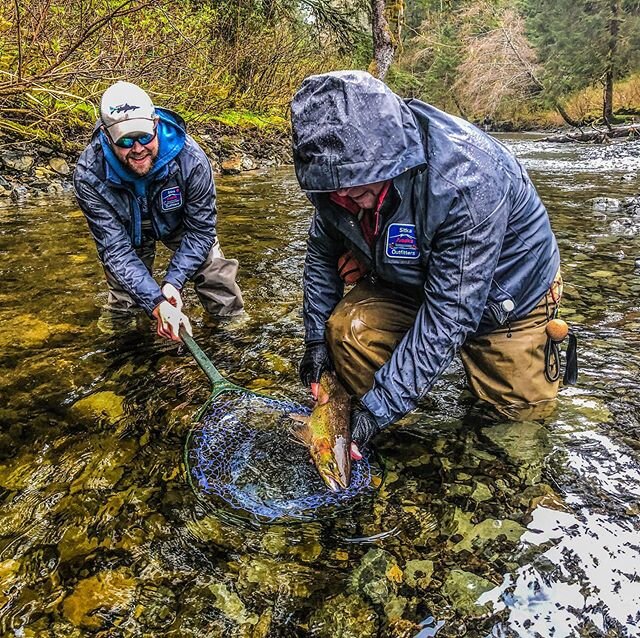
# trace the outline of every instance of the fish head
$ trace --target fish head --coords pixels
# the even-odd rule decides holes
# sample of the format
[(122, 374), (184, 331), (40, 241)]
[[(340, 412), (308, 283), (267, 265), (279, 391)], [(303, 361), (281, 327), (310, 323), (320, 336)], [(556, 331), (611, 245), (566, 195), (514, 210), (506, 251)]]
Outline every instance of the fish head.
[(335, 439), (333, 445), (326, 439), (322, 439), (315, 442), (311, 449), (311, 455), (318, 471), (323, 480), (330, 490), (334, 492), (347, 489), (350, 483), (351, 465), (351, 461), (349, 447), (345, 438), (340, 436)]

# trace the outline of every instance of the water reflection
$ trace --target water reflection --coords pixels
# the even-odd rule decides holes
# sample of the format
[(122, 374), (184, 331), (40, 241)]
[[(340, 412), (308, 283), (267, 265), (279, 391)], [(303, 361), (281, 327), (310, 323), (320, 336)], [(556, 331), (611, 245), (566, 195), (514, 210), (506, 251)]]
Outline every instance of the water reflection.
[[(593, 205), (595, 196), (621, 201), (637, 193), (638, 143), (605, 147), (541, 144), (511, 137), (505, 140), (523, 158), (550, 209), (562, 252), (567, 295), (561, 315), (576, 328), (580, 342), (581, 384), (562, 390), (559, 411), (546, 423), (498, 424), (470, 411), (460, 364), (452, 365), (421, 408), (379, 440), (378, 449), (386, 477), (375, 498), (330, 520), (252, 529), (217, 514), (190, 491), (185, 480), (182, 447), (192, 419), (208, 396), (208, 383), (192, 358), (157, 340), (145, 317), (118, 333), (104, 332), (97, 322), (106, 296), (93, 246), (80, 213), (69, 199), (0, 209), (0, 300), (0, 499), (0, 635), (5, 636), (319, 636), (366, 638), (376, 636), (639, 636), (638, 526), (640, 487), (639, 449), (640, 283), (634, 265), (640, 249), (638, 214), (629, 209)], [(239, 260), (249, 316), (245, 323), (206, 324), (193, 293), (186, 294), (199, 341), (224, 375), (244, 386), (304, 403), (308, 398), (296, 379), (296, 364), (302, 352), (301, 281), (309, 208), (289, 169), (218, 179), (222, 249)]]

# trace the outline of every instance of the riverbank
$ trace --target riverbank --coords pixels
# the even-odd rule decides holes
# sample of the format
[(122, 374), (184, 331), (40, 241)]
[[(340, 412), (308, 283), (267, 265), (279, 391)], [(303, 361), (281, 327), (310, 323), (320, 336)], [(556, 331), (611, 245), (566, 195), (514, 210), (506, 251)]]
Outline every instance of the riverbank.
[[(64, 151), (44, 144), (9, 138), (5, 136), (0, 139), (0, 207), (12, 203), (23, 203), (27, 200), (72, 192), (72, 176), (78, 157), (90, 138), (90, 130), (84, 135), (70, 141)], [(199, 143), (207, 155), (216, 174), (232, 174), (291, 163), (290, 136), (287, 130), (271, 127), (266, 130), (258, 128), (236, 127), (218, 124), (199, 127), (189, 127), (189, 132)]]

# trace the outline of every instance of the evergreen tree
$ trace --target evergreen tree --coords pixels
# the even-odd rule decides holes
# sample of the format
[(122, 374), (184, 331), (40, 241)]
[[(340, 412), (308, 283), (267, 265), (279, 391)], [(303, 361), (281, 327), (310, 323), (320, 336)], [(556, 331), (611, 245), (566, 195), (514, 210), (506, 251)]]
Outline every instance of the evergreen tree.
[(536, 49), (543, 67), (541, 79), (546, 89), (545, 93), (551, 104), (573, 91), (599, 84), (603, 87), (603, 116), (606, 122), (612, 120), (613, 84), (616, 78), (638, 69), (640, 62), (638, 43), (640, 35), (640, 2), (636, 0), (523, 0), (522, 8), (527, 20), (528, 34)]

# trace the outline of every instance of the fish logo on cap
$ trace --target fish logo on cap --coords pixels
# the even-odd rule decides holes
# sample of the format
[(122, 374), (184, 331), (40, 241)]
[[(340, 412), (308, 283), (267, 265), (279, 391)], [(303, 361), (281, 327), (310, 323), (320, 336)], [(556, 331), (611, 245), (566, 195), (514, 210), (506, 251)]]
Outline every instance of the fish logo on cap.
[(140, 108), (139, 106), (133, 106), (126, 103), (122, 104), (113, 107), (109, 107), (111, 114), (118, 113), (125, 113), (129, 111), (134, 111)]

